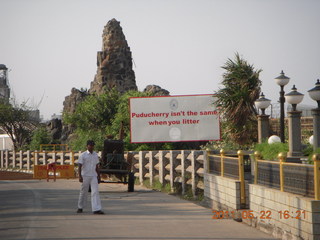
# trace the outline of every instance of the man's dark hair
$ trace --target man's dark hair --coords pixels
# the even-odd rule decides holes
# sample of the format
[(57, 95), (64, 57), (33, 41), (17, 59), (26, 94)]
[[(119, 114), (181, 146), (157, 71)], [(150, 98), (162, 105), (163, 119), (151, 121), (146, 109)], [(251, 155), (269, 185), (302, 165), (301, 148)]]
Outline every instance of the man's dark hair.
[(94, 146), (95, 144), (96, 143), (92, 140), (88, 140), (87, 143), (87, 147), (89, 145)]

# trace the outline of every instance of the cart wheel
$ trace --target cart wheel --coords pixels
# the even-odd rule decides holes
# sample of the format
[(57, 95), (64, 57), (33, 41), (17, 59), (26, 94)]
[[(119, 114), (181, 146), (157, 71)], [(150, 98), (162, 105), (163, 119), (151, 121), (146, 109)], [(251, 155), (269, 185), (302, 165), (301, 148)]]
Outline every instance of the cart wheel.
[(134, 173), (130, 172), (128, 175), (128, 192), (134, 192), (134, 179), (135, 181)]

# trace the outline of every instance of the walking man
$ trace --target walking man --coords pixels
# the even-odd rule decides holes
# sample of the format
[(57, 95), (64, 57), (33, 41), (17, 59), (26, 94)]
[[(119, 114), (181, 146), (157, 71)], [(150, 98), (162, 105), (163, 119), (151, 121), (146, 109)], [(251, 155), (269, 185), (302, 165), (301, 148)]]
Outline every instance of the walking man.
[(87, 197), (90, 185), (91, 187), (91, 202), (92, 210), (94, 214), (105, 214), (101, 209), (101, 203), (99, 194), (98, 185), (100, 182), (99, 165), (99, 159), (97, 154), (94, 150), (95, 143), (91, 140), (87, 140), (87, 151), (83, 152), (80, 156), (78, 161), (79, 169), (79, 180), (82, 184), (81, 186), (78, 204), (78, 208), (77, 213), (82, 213), (87, 201)]

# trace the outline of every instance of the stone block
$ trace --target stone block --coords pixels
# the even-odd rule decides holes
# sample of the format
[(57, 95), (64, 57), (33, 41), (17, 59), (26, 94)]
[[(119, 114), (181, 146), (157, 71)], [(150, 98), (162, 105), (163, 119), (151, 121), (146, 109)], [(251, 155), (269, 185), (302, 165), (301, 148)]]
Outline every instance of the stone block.
[(320, 213), (320, 200), (311, 200), (310, 203), (311, 207), (311, 211), (314, 212)]
[(320, 213), (314, 213), (306, 212), (306, 217), (308, 221), (312, 221), (314, 223), (320, 223)]
[(255, 213), (259, 212), (259, 204), (253, 203), (255, 202), (250, 202), (250, 209), (254, 211)]

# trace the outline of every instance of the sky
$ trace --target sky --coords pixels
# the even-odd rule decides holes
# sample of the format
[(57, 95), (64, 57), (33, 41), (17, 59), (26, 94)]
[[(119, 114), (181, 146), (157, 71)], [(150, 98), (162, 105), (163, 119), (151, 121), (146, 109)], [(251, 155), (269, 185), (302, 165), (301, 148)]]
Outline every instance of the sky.
[(102, 31), (107, 22), (113, 18), (117, 19), (120, 23), (132, 53), (137, 86), (141, 91), (149, 84), (157, 85), (169, 91), (171, 95), (210, 94), (220, 89), (224, 71), (221, 67), (229, 58), (233, 60), (236, 52), (257, 69), (261, 69), (262, 91), (274, 104), (278, 101), (280, 88), (273, 79), (283, 70), (291, 80), (285, 88), (286, 93), (290, 91), (294, 83), (299, 91), (305, 95), (302, 104), (316, 106), (315, 102), (309, 98), (307, 91), (315, 86), (316, 81), (320, 76), (320, 1), (316, 0), (0, 0), (0, 63), (10, 68), (9, 79), (13, 99), (18, 103), (26, 102), (31, 106), (39, 109), (44, 119), (50, 119), (53, 114), (61, 114), (65, 97), (70, 94), (72, 88), (88, 88), (96, 73), (96, 53), (102, 49)]

